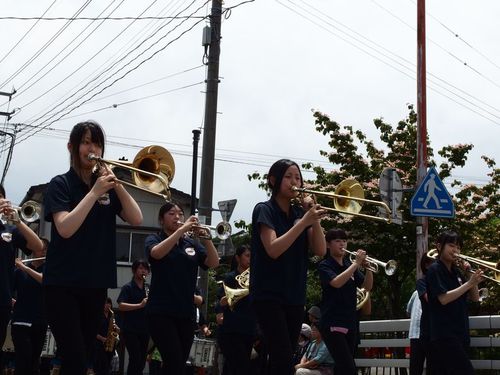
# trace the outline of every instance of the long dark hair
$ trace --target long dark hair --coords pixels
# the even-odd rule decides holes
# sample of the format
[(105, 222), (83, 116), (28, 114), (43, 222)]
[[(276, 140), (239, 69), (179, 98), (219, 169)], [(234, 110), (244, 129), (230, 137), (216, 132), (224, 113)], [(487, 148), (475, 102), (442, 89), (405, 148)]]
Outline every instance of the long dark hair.
[(81, 122), (75, 125), (72, 130), (70, 134), (69, 143), (71, 145), (70, 154), (70, 163), (73, 168), (78, 171), (81, 171), (81, 166), (79, 154), (79, 147), (84, 137), (87, 130), (89, 130), (91, 135), (91, 141), (95, 143), (101, 147), (102, 151), (102, 156), (104, 155), (105, 141), (105, 136), (104, 131), (100, 125), (96, 121), (88, 120), (90, 121)]
[(436, 241), (437, 248), (440, 256), (446, 244), (455, 244), (461, 247), (463, 247), (463, 241), (461, 237), (457, 232), (449, 230), (444, 230), (438, 237)]
[[(280, 159), (271, 166), (267, 175), (267, 182), (268, 186), (272, 193), (272, 197), (275, 197), (278, 192), (279, 192), (282, 180), (284, 175), (289, 167), (294, 166), (298, 168), (301, 180), (301, 188), (303, 184), (303, 178), (298, 164), (291, 160), (287, 159)], [(275, 183), (273, 184), (270, 178), (272, 175), (275, 179)]]

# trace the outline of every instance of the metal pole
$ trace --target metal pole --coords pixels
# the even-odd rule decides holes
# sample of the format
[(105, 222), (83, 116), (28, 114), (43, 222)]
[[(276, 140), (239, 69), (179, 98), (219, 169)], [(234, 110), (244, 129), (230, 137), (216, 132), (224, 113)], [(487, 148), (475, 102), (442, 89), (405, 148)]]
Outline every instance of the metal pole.
[[(417, 187), (421, 184), (427, 172), (427, 140), (426, 117), (426, 59), (425, 6), (425, 0), (418, 0), (417, 23), (418, 23), (417, 34), (417, 60), (417, 91), (418, 95), (417, 116)], [(416, 238), (417, 247), (416, 251), (417, 279), (422, 276), (422, 272), (420, 268), (420, 260), (423, 254), (427, 253), (428, 249), (428, 217), (417, 217)]]
[(192, 172), (192, 182), (191, 193), (190, 214), (195, 216), (196, 210), (196, 199), (197, 179), (197, 175), (198, 153), (198, 145), (201, 131), (197, 129), (192, 131), (193, 135), (193, 149)]

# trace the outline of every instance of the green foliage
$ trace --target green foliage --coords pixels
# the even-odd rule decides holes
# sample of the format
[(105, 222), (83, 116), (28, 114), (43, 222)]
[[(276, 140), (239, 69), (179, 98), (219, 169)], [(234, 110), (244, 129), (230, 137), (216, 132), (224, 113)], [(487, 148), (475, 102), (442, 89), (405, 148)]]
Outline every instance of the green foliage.
[[(381, 172), (388, 167), (395, 168), (405, 187), (415, 187), (417, 174), (416, 164), (417, 156), (417, 115), (412, 105), (408, 105), (409, 115), (394, 126), (379, 118), (372, 121), (379, 132), (380, 148), (361, 131), (347, 125), (341, 125), (322, 112), (313, 112), (315, 130), (328, 138), (329, 149), (318, 152), (332, 164), (330, 171), (306, 162), (301, 168), (313, 171), (317, 179), (304, 181), (309, 189), (334, 192), (336, 186), (345, 178), (354, 178), (363, 185), (366, 198), (380, 201), (378, 183)], [(392, 259), (398, 260), (398, 271), (390, 278), (381, 271), (376, 277), (373, 295), (373, 318), (405, 318), (405, 305), (415, 286), (416, 264), (416, 223), (414, 218), (409, 216), (411, 193), (405, 193), (399, 209), (403, 214), (403, 225), (388, 224), (359, 217), (334, 215), (321, 222), (325, 230), (335, 227), (343, 228), (350, 233), (349, 249), (365, 248), (371, 257), (385, 261)], [(454, 189), (459, 189), (453, 198), (456, 209), (456, 219), (429, 219), (430, 248), (434, 247), (434, 238), (445, 228), (458, 230), (464, 238), (464, 253), (487, 260), (498, 261), (498, 245), (500, 241), (500, 194), (500, 170), (493, 159), (483, 156), (484, 161), (490, 170), (488, 183), (483, 186), (469, 185), (463, 186), (457, 181), (453, 182)], [(454, 169), (464, 166), (473, 144), (448, 145), (438, 151), (439, 161), (434, 159), (434, 152), (428, 139), (428, 149), (429, 165), (438, 166), (441, 179), (450, 177)], [(491, 297), (477, 309), (482, 313), (497, 313), (500, 309), (498, 284), (488, 283)], [(318, 303), (320, 296), (315, 264), (311, 262), (308, 280), (308, 305)], [(377, 206), (365, 205), (362, 213), (377, 215)], [(259, 186), (264, 187), (265, 177), (255, 173), (248, 178), (259, 182)], [(317, 195), (318, 203), (332, 208), (331, 199)]]

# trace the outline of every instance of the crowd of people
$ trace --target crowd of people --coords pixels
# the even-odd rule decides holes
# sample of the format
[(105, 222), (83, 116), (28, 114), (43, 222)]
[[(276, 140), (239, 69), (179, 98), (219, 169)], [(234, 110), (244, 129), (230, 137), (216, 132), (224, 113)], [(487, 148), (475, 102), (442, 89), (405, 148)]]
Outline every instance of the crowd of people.
[[(75, 125), (69, 137), (70, 170), (50, 180), (44, 199), (44, 219), (52, 224), (50, 241), (41, 240), (26, 224), (11, 214), (14, 210), (0, 186), (0, 213), (10, 220), (0, 223), (0, 343), (4, 342), (9, 320), (15, 349), (15, 374), (38, 374), (43, 341), (49, 326), (57, 344), (57, 372), (64, 375), (110, 374), (110, 365), (120, 339), (128, 352), (127, 375), (142, 374), (149, 358), (151, 374), (184, 375), (197, 329), (210, 334), (199, 308), (204, 302), (197, 289), (198, 268), (205, 270), (219, 266), (219, 257), (210, 236), (195, 236), (201, 229), (196, 216), (185, 217), (182, 207), (174, 202), (163, 203), (158, 212), (159, 232), (146, 237), (145, 258), (133, 261), (131, 281), (122, 286), (117, 302), (120, 321), (118, 325), (107, 290), (117, 287), (116, 254), (116, 216), (133, 226), (141, 225), (143, 217), (139, 206), (106, 164), (100, 164), (88, 155), (103, 156), (105, 147), (104, 131), (98, 123), (88, 121)], [(325, 233), (320, 222), (328, 212), (309, 197), (303, 197), (298, 205), (296, 188), (304, 186), (299, 166), (291, 160), (281, 159), (272, 165), (266, 177), (271, 198), (257, 204), (253, 210), (251, 243), (237, 248), (230, 271), (224, 277), (216, 305), (218, 346), (224, 359), (223, 375), (270, 374), (356, 375), (355, 353), (359, 339), (357, 290), (361, 288), (368, 292), (373, 288), (373, 276), (365, 250), (359, 249), (348, 256), (348, 233), (335, 227)], [(460, 235), (445, 231), (437, 240), (438, 261), (425, 265), (425, 279), (419, 281), (409, 308), (412, 316), (411, 361), (412, 374), (421, 374), (423, 358), (428, 358), (427, 370), (435, 374), (473, 374), (467, 355), (469, 339), (466, 297), (478, 299), (477, 286), (481, 279), (481, 270), (466, 278), (456, 268), (455, 261), (462, 245)], [(305, 311), (308, 263), (311, 255), (321, 257), (318, 270), (322, 293), (321, 303)], [(29, 263), (15, 258), (18, 248), (33, 257)], [(249, 290), (235, 301), (228, 292), (242, 289)], [(240, 281), (249, 275), (246, 285)]]

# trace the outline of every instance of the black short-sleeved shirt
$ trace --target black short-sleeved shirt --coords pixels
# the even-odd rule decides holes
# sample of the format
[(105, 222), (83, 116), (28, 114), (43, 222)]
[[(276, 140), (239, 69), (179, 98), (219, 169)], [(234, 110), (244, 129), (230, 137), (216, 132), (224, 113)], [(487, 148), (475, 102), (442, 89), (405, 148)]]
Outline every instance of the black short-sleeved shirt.
[[(71, 237), (66, 239), (59, 235), (55, 225), (51, 226), (51, 240), (47, 250), (46, 265), (43, 281), (43, 285), (51, 285), (92, 288), (116, 288), (116, 216), (122, 209), (121, 204), (114, 190), (110, 190), (108, 205), (96, 201), (92, 208), (79, 228)], [(63, 211), (71, 212), (91, 189), (79, 178), (72, 167), (67, 173), (53, 178), (49, 184), (44, 201), (44, 213), (46, 221), (53, 222), (53, 214)]]
[(0, 222), (0, 233), (12, 233), (12, 238), (10, 242), (8, 242), (0, 238), (0, 307), (10, 307), (11, 305), (14, 276), (16, 250), (19, 248), (26, 252), (26, 240), (16, 227), (11, 225), (6, 225)]
[(303, 211), (301, 207), (291, 206), (289, 216), (279, 207), (275, 199), (259, 203), (253, 209), (252, 220), (250, 290), (251, 300), (268, 301), (274, 301), (287, 305), (305, 305), (308, 255), (308, 238), (306, 229), (301, 233), (288, 249), (277, 258), (273, 259), (268, 255), (261, 240), (260, 233), (260, 226), (265, 225), (275, 231), (278, 238), (291, 229), (303, 215)]
[[(248, 296), (246, 296), (239, 300), (234, 306), (232, 311), (227, 305), (220, 308), (224, 315), (222, 327), (220, 327), (221, 333), (233, 333), (244, 334), (254, 336), (256, 335), (256, 318)], [(242, 290), (241, 288), (236, 280), (236, 276), (240, 274), (235, 270), (226, 274), (224, 278), (224, 284), (229, 288)], [(218, 295), (219, 299), (225, 295), (224, 288), (220, 288)]]
[(469, 345), (470, 341), (469, 330), (469, 323), (467, 307), (467, 292), (454, 301), (444, 305), (439, 302), (438, 296), (456, 288), (463, 284), (464, 280), (454, 265), (449, 272), (445, 265), (439, 260), (433, 264), (429, 268), (426, 275), (427, 288), (429, 303), (430, 336), (431, 340), (447, 338), (457, 338), (462, 341), (465, 345)]
[(322, 291), (321, 318), (321, 326), (328, 329), (332, 327), (340, 327), (352, 330), (357, 327), (357, 316), (356, 312), (357, 298), (356, 288), (361, 286), (364, 281), (364, 275), (357, 269), (351, 278), (340, 288), (335, 288), (330, 285), (331, 280), (338, 276), (348, 268), (352, 264), (347, 257), (343, 257), (343, 264), (339, 264), (333, 257), (328, 256), (318, 264), (318, 268)]
[[(120, 327), (123, 332), (148, 333), (146, 321), (145, 308), (121, 312), (122, 317), (121, 327)], [(123, 286), (117, 300), (118, 303), (122, 303), (137, 304), (141, 303), (144, 298), (146, 298), (146, 291), (138, 286), (134, 279), (124, 285)]]
[(423, 278), (418, 279), (416, 283), (416, 287), (419, 298), (421, 302), (421, 310), (420, 333), (419, 337), (422, 339), (429, 340), (430, 336), (429, 310), (428, 301), (423, 297), (427, 292), (426, 277), (421, 277)]
[(145, 241), (146, 253), (151, 266), (151, 271), (152, 277), (146, 309), (147, 314), (153, 314), (160, 313), (179, 318), (193, 318), (194, 314), (194, 302), (193, 300), (197, 281), (198, 267), (206, 270), (208, 268), (204, 263), (207, 256), (206, 250), (202, 245), (187, 237), (182, 237), (174, 247), (167, 255), (160, 259), (156, 259), (151, 256), (151, 249), (168, 237), (162, 230), (162, 232), (148, 236)]
[[(46, 323), (46, 317), (44, 304), (43, 300), (42, 285), (37, 281), (25, 272), (16, 268), (14, 278), (14, 291), (17, 292), (16, 301), (13, 309), (12, 322), (44, 324)], [(44, 271), (45, 265), (43, 264), (36, 268), (30, 265), (27, 266), (39, 273), (43, 273)]]

